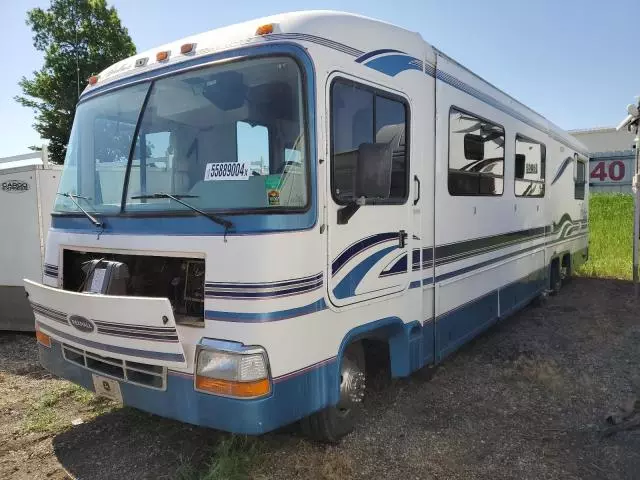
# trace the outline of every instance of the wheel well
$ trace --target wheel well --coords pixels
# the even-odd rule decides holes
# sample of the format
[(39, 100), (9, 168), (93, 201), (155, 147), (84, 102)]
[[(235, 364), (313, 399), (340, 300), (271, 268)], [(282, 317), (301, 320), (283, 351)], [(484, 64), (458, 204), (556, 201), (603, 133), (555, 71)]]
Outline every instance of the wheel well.
[(367, 380), (367, 385), (376, 388), (385, 386), (389, 381), (391, 377), (391, 367), (389, 342), (387, 338), (365, 338), (361, 340), (365, 355), (365, 369)]

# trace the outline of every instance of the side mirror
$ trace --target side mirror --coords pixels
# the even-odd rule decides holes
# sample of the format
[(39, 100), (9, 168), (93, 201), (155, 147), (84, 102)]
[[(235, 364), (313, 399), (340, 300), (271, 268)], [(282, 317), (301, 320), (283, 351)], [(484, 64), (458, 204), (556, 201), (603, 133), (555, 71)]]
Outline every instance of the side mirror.
[(392, 167), (392, 152), (391, 145), (387, 143), (363, 143), (358, 147), (355, 174), (354, 191), (352, 201), (338, 211), (338, 224), (347, 224), (349, 220), (361, 206), (365, 204), (367, 199), (376, 200), (388, 199), (390, 195)]
[(392, 156), (391, 145), (387, 143), (364, 143), (359, 146), (357, 158), (355, 190), (355, 198), (364, 197), (368, 199), (388, 199), (390, 195), (392, 166)]
[(482, 136), (468, 133), (464, 135), (464, 155), (467, 160), (475, 161), (484, 160), (484, 140)]

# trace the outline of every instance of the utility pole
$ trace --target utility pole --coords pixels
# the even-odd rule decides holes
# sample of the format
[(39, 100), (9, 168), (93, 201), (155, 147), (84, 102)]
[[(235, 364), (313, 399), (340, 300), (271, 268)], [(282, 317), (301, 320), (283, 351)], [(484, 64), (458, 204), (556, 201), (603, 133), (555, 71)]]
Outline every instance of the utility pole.
[(637, 97), (637, 103), (628, 105), (627, 109), (628, 115), (617, 127), (618, 131), (626, 128), (630, 132), (635, 133), (634, 143), (635, 151), (634, 174), (632, 185), (632, 189), (634, 197), (634, 218), (633, 241), (633, 277), (635, 296), (637, 300), (639, 293), (639, 273), (638, 244), (640, 236), (640, 97)]

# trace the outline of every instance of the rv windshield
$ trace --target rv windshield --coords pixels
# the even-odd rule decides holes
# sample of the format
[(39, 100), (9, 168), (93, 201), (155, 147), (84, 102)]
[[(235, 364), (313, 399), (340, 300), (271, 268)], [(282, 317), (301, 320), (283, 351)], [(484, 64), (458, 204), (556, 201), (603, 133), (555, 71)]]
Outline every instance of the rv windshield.
[[(78, 107), (58, 192), (85, 197), (82, 206), (87, 211), (106, 214), (175, 211), (192, 212), (188, 207), (165, 196), (153, 194), (189, 195), (189, 204), (201, 210), (238, 211), (277, 211), (306, 208), (308, 202), (306, 140), (301, 75), (296, 62), (288, 57), (267, 57), (238, 61), (200, 69), (121, 89), (82, 102)], [(63, 213), (80, 212), (68, 196), (58, 195), (54, 210)]]

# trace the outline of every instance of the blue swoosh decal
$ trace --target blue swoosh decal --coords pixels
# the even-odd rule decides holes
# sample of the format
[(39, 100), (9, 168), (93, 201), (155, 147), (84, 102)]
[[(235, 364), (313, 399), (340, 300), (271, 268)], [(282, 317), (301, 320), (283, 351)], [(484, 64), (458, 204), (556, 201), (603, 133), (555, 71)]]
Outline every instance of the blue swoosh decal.
[(344, 265), (350, 260), (361, 252), (376, 245), (390, 241), (398, 238), (398, 232), (386, 232), (373, 235), (365, 238), (347, 247), (332, 263), (332, 275), (335, 276)]
[(408, 55), (402, 54), (394, 54), (390, 55), (386, 55), (381, 57), (377, 57), (365, 64), (366, 66), (383, 73), (392, 77), (405, 70), (413, 70), (422, 71), (422, 67), (418, 65), (419, 60)]
[(387, 247), (371, 255), (362, 261), (343, 278), (333, 290), (333, 293), (336, 298), (341, 299), (347, 298), (355, 295), (355, 291), (364, 277), (373, 266), (382, 258), (390, 252), (398, 248), (398, 245), (393, 245), (395, 246)]

